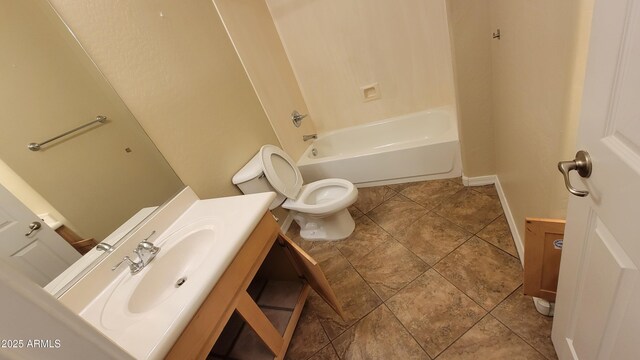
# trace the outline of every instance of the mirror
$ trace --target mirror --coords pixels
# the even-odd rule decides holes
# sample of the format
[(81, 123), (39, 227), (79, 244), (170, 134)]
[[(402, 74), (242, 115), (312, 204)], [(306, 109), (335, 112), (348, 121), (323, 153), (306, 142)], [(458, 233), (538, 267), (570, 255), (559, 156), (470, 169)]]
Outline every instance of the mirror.
[[(83, 240), (92, 240), (97, 244), (142, 209), (159, 205), (183, 188), (183, 184), (114, 90), (106, 80), (46, 0), (5, 0), (0, 3), (0, 104), (2, 110), (0, 140), (0, 185), (13, 191), (16, 197), (36, 214), (48, 213), (52, 220), (63, 224), (67, 235), (72, 234)], [(48, 283), (40, 273), (55, 271), (68, 250), (56, 250), (43, 240), (45, 229), (33, 229), (39, 221), (19, 223), (16, 219), (17, 206), (11, 206), (9, 200), (0, 197), (0, 256), (13, 266), (32, 274), (30, 278), (42, 285)], [(42, 146), (38, 152), (27, 149), (29, 143), (40, 143), (94, 120), (99, 115), (108, 117), (104, 123), (94, 123)], [(9, 247), (7, 238), (17, 243)]]

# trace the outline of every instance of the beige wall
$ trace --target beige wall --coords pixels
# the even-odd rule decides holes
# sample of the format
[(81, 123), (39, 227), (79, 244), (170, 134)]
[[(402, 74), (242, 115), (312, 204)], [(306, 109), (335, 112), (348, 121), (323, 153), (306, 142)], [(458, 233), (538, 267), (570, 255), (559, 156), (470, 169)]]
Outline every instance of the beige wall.
[(255, 90), (284, 150), (296, 160), (300, 157), (309, 144), (302, 141), (302, 135), (316, 133), (312, 117), (305, 118), (299, 128), (294, 127), (289, 116), (294, 109), (303, 114), (308, 113), (307, 107), (280, 39), (266, 4), (263, 0), (214, 0), (215, 4)]
[(524, 220), (525, 216), (560, 218), (565, 218), (568, 195), (556, 166), (558, 161), (572, 159), (575, 152), (575, 139), (584, 72), (590, 14), (590, 0), (569, 0), (565, 1), (491, 0), (491, 28), (501, 28), (502, 40), (492, 42), (492, 59), (493, 117), (495, 136), (496, 169), (521, 236), (524, 235)]
[[(84, 237), (92, 237), (101, 240), (141, 208), (160, 204), (182, 187), (182, 183), (149, 139), (125, 105), (101, 75), (45, 0), (5, 0), (0, 3), (0, 104), (1, 112), (0, 158), (72, 223), (74, 230)], [(38, 153), (27, 150), (27, 143), (43, 141), (94, 119), (97, 114), (107, 115), (110, 122), (75, 134), (45, 146)]]
[(71, 228), (76, 228), (40, 194), (3, 161), (0, 158), (0, 185), (7, 189), (12, 194), (25, 205), (34, 213), (38, 215), (49, 213), (52, 217)]
[(453, 51), (453, 58), (459, 127), (464, 176), (473, 177), (495, 174), (494, 130), (491, 116), (492, 96), (491, 80), (492, 70), (491, 41), (491, 30), (489, 0), (447, 0), (447, 9), (451, 40)]
[[(437, 106), (454, 104), (451, 56), (444, 0), (410, 0), (406, 1), (370, 0), (343, 1), (339, 0), (313, 1), (287, 0), (266, 0), (316, 127), (320, 131), (328, 131), (422, 110)], [(379, 84), (381, 99), (363, 102), (360, 87), (375, 83)]]
[(275, 135), (213, 5), (210, 0), (113, 2), (109, 0), (82, 2), (68, 0), (50, 0), (54, 6), (138, 120), (181, 179), (203, 198), (239, 194), (239, 190), (231, 183), (231, 178), (256, 152), (265, 143), (280, 145)]

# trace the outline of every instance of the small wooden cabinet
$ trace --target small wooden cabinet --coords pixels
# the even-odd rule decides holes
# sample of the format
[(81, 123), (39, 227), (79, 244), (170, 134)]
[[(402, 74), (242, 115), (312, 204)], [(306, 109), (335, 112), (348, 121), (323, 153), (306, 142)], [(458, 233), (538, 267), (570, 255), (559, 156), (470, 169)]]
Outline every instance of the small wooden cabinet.
[[(283, 359), (310, 290), (314, 289), (336, 312), (342, 316), (342, 311), (335, 295), (316, 261), (283, 234), (271, 214), (267, 212), (263, 217), (220, 279), (210, 293), (167, 355), (166, 359), (206, 359), (235, 311), (259, 337), (276, 359)], [(258, 273), (268, 276), (279, 273), (303, 281), (288, 323), (283, 334), (277, 330), (257, 304), (254, 296), (250, 294), (249, 288)], [(264, 261), (275, 257), (285, 260), (281, 261)]]
[(95, 247), (97, 243), (94, 238), (87, 239), (83, 239), (67, 226), (63, 225), (54, 230), (55, 232), (76, 249), (81, 255), (85, 254)]

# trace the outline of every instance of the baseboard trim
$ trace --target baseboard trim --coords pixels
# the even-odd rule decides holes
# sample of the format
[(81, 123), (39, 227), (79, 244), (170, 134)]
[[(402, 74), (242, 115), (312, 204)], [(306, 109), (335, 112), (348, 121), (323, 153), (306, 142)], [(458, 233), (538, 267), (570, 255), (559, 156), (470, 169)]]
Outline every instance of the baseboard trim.
[(496, 175), (490, 175), (475, 177), (468, 177), (463, 174), (462, 177), (463, 184), (466, 186), (479, 186), (488, 185), (496, 183), (497, 177)]
[(504, 213), (513, 237), (520, 260), (524, 267), (524, 246), (523, 239), (520, 234), (516, 225), (514, 217), (510, 209), (507, 199), (500, 181), (498, 176), (494, 176), (495, 181), (495, 185), (503, 208)]

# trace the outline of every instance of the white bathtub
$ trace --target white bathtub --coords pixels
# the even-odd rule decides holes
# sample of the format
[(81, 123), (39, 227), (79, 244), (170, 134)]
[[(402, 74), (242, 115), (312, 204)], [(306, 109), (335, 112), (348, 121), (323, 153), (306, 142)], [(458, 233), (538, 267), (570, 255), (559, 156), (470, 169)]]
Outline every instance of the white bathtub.
[(338, 130), (322, 134), (310, 145), (297, 163), (306, 183), (325, 178), (343, 178), (361, 186), (370, 186), (414, 181), (457, 177), (461, 175), (460, 146), (455, 113), (450, 106), (401, 116), (363, 125)]

